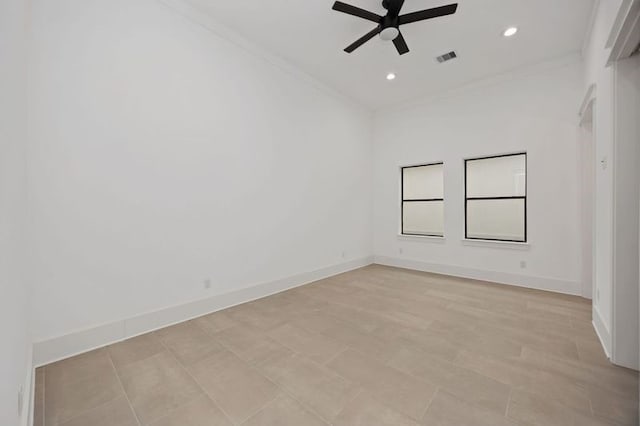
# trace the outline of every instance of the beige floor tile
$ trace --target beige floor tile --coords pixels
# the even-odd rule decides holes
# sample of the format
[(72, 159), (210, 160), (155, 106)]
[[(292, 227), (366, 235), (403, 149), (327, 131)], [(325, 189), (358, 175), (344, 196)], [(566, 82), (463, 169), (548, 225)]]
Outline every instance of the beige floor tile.
[(560, 376), (541, 370), (518, 358), (506, 359), (471, 352), (463, 351), (456, 360), (456, 364), (511, 386), (516, 389), (524, 390), (544, 396), (553, 398), (558, 402), (576, 410), (591, 414), (591, 406), (586, 388), (582, 384), (569, 381)]
[[(471, 306), (481, 308), (487, 308), (490, 304), (486, 298), (479, 298), (472, 295), (462, 293), (458, 292), (453, 292), (442, 289), (430, 289), (425, 293), (432, 298), (436, 299), (440, 299), (446, 302), (453, 302), (468, 306)], [(525, 306), (524, 302), (522, 305)]]
[(245, 426), (328, 426), (325, 422), (305, 408), (301, 404), (289, 397), (282, 396), (271, 402), (265, 407), (241, 425)]
[(400, 310), (394, 310), (383, 313), (382, 315), (386, 320), (403, 327), (407, 327), (411, 328), (416, 329), (426, 330), (430, 328), (434, 321), (434, 320), (425, 318), (411, 313)]
[(548, 334), (536, 332), (527, 324), (519, 326), (514, 326), (507, 323), (500, 324), (496, 323), (479, 323), (476, 328), (476, 331), (481, 334), (489, 334), (497, 335), (521, 344), (523, 349), (528, 348), (554, 355), (563, 357), (567, 359), (578, 360), (578, 353), (576, 343), (569, 338), (557, 337), (552, 337)]
[(178, 407), (196, 398), (203, 393), (195, 382), (172, 355), (166, 352), (151, 357), (128, 365), (122, 368), (119, 373), (124, 388), (137, 416), (143, 424), (148, 424), (159, 419)]
[[(507, 413), (508, 417), (515, 420), (520, 424), (525, 425), (536, 425), (553, 426), (557, 425), (584, 426), (602, 426), (625, 425), (634, 425), (638, 424), (637, 403), (634, 411), (625, 410), (617, 412), (621, 416), (614, 420), (592, 415), (588, 413), (580, 412), (567, 407), (566, 405), (559, 403), (553, 395), (547, 395), (533, 394), (525, 391), (515, 390), (512, 393)], [(614, 406), (612, 404), (609, 409)]]
[(204, 330), (211, 334), (213, 334), (234, 326), (238, 324), (237, 322), (232, 319), (229, 314), (224, 311), (219, 311), (195, 319), (194, 322)]
[(326, 301), (330, 303), (335, 303), (337, 300), (346, 304), (353, 300), (352, 296), (356, 293), (362, 292), (360, 289), (352, 286), (344, 285), (348, 280), (341, 282), (339, 282), (334, 279), (331, 281), (324, 280), (321, 282), (311, 284), (300, 289), (299, 292), (304, 295), (313, 299), (317, 299)]
[(344, 321), (339, 321), (336, 323), (332, 324), (330, 328), (322, 332), (322, 334), (345, 345), (346, 345), (381, 361), (385, 361), (392, 357), (394, 353), (398, 350), (398, 339), (394, 336), (390, 334), (370, 333), (355, 329)]
[(326, 365), (328, 367), (347, 379), (359, 384), (371, 393), (373, 397), (383, 402), (394, 409), (414, 419), (420, 419), (437, 389), (435, 385), (408, 375), (398, 370), (388, 366), (376, 360), (353, 350), (345, 351)]
[(472, 352), (486, 354), (502, 358), (509, 357), (518, 357), (521, 353), (523, 348), (522, 344), (512, 340), (506, 339), (499, 335), (483, 335), (474, 331), (473, 331), (467, 336), (462, 337), (458, 339), (455, 337), (450, 338), (460, 344), (460, 347)]
[[(579, 413), (575, 413), (574, 418), (574, 426), (620, 426), (621, 423), (616, 423), (612, 421), (587, 415), (584, 415)], [(628, 424), (634, 426), (640, 424), (637, 420), (635, 423), (632, 422)]]
[[(329, 303), (321, 312), (322, 314), (334, 317), (347, 324), (351, 327), (361, 332), (369, 333), (385, 325), (390, 322), (384, 316), (375, 314), (362, 309), (359, 305), (352, 306), (348, 306), (336, 303)], [(373, 311), (377, 313), (381, 311)]]
[(296, 292), (296, 289), (287, 291), (256, 301), (259, 308), (276, 318), (283, 320), (287, 322), (294, 316), (322, 309), (327, 305), (326, 301), (316, 299), (308, 297)]
[(438, 386), (441, 386), (449, 382), (458, 369), (453, 363), (432, 355), (426, 353), (418, 348), (405, 347), (401, 349), (389, 360), (388, 365), (406, 373), (432, 383)]
[(232, 426), (231, 422), (224, 414), (205, 394), (196, 399), (171, 411), (168, 415), (152, 423), (151, 426)]
[(237, 424), (252, 416), (269, 402), (276, 398), (280, 393), (279, 389), (269, 380), (247, 363), (228, 351), (191, 366), (189, 370), (193, 376), (204, 390), (232, 421)]
[(98, 375), (113, 372), (113, 366), (106, 348), (102, 348), (47, 365), (45, 368), (46, 381), (51, 385), (59, 385), (68, 384), (79, 381)]
[(449, 338), (457, 342), (463, 341), (477, 334), (475, 330), (475, 324), (471, 323), (464, 323), (462, 324), (455, 322), (448, 321), (446, 315), (444, 318), (432, 320), (426, 330), (433, 334)]
[(422, 420), (422, 424), (429, 426), (516, 426), (516, 423), (509, 420), (502, 415), (468, 403), (445, 391), (440, 390), (434, 398), (429, 407)]
[(357, 386), (324, 366), (298, 355), (292, 355), (285, 357), (274, 359), (260, 367), (266, 375), (299, 401), (303, 403), (329, 423), (333, 421), (346, 404), (355, 397), (360, 390)]
[(268, 331), (286, 322), (287, 321), (287, 317), (276, 312), (265, 309), (260, 306), (260, 301), (256, 301), (237, 306), (224, 311), (226, 314), (235, 321), (263, 331)]
[(543, 302), (535, 301), (528, 301), (526, 307), (542, 317), (551, 313), (559, 315), (559, 319), (565, 319), (568, 321), (575, 319), (586, 321), (591, 321), (591, 309), (585, 309), (580, 305), (560, 305), (552, 303), (548, 301)]
[(519, 327), (525, 326), (527, 323), (526, 319), (519, 316), (497, 311), (488, 307), (483, 307), (483, 308), (461, 304), (462, 303), (453, 302), (446, 306), (446, 309), (451, 312), (473, 318), (477, 322), (488, 324), (505, 325), (503, 324)]
[(348, 325), (333, 316), (328, 315), (324, 312), (316, 311), (300, 315), (292, 319), (291, 323), (295, 324), (298, 327), (303, 328), (312, 332), (321, 334), (322, 333), (327, 333), (327, 335), (331, 335), (330, 330), (339, 329)]
[(626, 395), (633, 399), (638, 399), (638, 372), (616, 366), (612, 364), (594, 364), (577, 360), (568, 359), (535, 350), (525, 348), (521, 358), (532, 367), (548, 372), (560, 379), (586, 386), (592, 385), (607, 390), (612, 393)]
[(192, 321), (189, 321), (169, 327), (154, 332), (166, 347), (175, 355), (179, 362), (186, 366), (199, 362), (224, 350), (223, 346), (219, 343), (210, 335)]
[(454, 360), (461, 349), (461, 345), (448, 338), (436, 333), (432, 333), (427, 330), (423, 330), (406, 327), (402, 327), (395, 325), (388, 325), (374, 332), (375, 336), (383, 341), (388, 342), (384, 353), (394, 356), (395, 352), (390, 350), (389, 344), (394, 344), (393, 348), (397, 349), (403, 346), (416, 347), (428, 354), (447, 360)]
[(418, 423), (407, 416), (385, 405), (378, 400), (375, 399), (366, 391), (359, 394), (357, 398), (349, 403), (347, 405), (338, 416), (336, 420), (333, 424), (336, 426), (418, 426)]
[(617, 393), (613, 393), (597, 385), (590, 385), (588, 391), (590, 398), (594, 416), (623, 425), (636, 425), (640, 424), (639, 412), (638, 395), (637, 391), (635, 392), (623, 394)]
[(507, 413), (507, 417), (516, 421), (523, 425), (534, 426), (564, 426), (573, 425), (575, 418), (573, 412), (568, 408), (549, 399), (523, 391), (513, 389)]
[(599, 343), (599, 341), (594, 331), (591, 322), (587, 323), (590, 327), (576, 327), (575, 325), (577, 320), (573, 320), (566, 322), (561, 322), (550, 320), (546, 320), (546, 318), (538, 318), (531, 323), (531, 329), (535, 332), (543, 336), (548, 336), (553, 339), (566, 339), (573, 340), (578, 348), (578, 358), (580, 358), (580, 352), (578, 344), (578, 340), (584, 340), (588, 342)]
[(600, 342), (594, 339), (589, 340), (581, 339), (576, 339), (576, 343), (578, 351), (578, 357), (580, 361), (587, 362), (591, 364), (606, 366), (610, 366), (610, 362), (605, 353)]
[(129, 404), (124, 396), (122, 396), (114, 400), (84, 413), (68, 421), (61, 424), (61, 426), (137, 426), (138, 422)]
[(638, 424), (638, 373), (612, 365), (605, 356), (591, 323), (591, 303), (577, 297), (376, 265), (372, 265), (225, 310), (37, 369), (34, 406), (36, 426), (86, 423), (92, 426), (115, 421), (127, 425), (128, 419), (120, 377), (133, 408), (144, 424), (155, 421), (160, 425), (240, 424), (313, 423), (314, 415), (331, 424), (404, 424), (408, 418), (429, 425), (543, 425), (596, 426)]
[(284, 324), (268, 333), (271, 338), (284, 346), (317, 362), (321, 363), (325, 363), (347, 347), (344, 344), (333, 340), (321, 334), (311, 332), (302, 328), (288, 324)]
[(46, 426), (57, 426), (66, 421), (106, 403), (110, 402), (123, 395), (122, 388), (112, 367), (110, 371), (102, 372), (77, 380), (65, 380), (55, 382), (45, 378), (45, 401), (44, 414)]
[(244, 325), (239, 325), (224, 330), (216, 334), (215, 337), (222, 345), (245, 361), (253, 365), (258, 365), (274, 357), (281, 357), (292, 353), (292, 351), (269, 337), (263, 331)]
[(508, 402), (510, 387), (506, 385), (488, 377), (467, 369), (460, 369), (449, 380), (442, 385), (442, 389), (468, 402), (500, 414), (504, 413)]
[(109, 346), (108, 350), (115, 366), (118, 369), (134, 362), (140, 361), (158, 354), (166, 350), (153, 333), (150, 333), (132, 338)]

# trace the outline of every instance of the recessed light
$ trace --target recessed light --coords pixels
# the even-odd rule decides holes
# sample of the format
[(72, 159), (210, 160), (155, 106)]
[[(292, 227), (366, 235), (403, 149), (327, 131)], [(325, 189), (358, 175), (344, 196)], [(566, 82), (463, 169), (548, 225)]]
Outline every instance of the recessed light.
[(518, 28), (516, 27), (509, 27), (503, 32), (503, 36), (508, 37), (510, 37), (514, 35), (518, 32)]
[(390, 81), (395, 79), (396, 77), (395, 73), (389, 73), (388, 75), (387, 73), (386, 79)]

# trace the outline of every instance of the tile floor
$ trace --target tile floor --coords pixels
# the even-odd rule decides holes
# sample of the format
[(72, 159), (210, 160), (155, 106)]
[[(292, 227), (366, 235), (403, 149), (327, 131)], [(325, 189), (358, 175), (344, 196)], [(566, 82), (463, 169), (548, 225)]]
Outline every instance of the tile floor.
[(401, 425), (476, 426), (537, 425), (551, 426), (638, 425), (638, 373), (608, 364), (591, 325), (591, 304), (580, 298), (374, 265), (212, 314), (39, 368), (36, 374), (36, 426), (108, 426), (311, 425)]

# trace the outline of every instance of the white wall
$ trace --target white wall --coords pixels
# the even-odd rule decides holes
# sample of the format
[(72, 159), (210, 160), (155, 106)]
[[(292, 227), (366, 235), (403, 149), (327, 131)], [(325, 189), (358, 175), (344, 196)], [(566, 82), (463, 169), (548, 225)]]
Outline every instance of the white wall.
[[(624, 200), (635, 200), (637, 196), (636, 154), (631, 143), (624, 143), (625, 137), (634, 140), (633, 132), (637, 119), (637, 111), (632, 106), (634, 93), (629, 91), (630, 83), (623, 80), (633, 79), (633, 70), (626, 76), (620, 73), (618, 65), (606, 66), (611, 50), (607, 43), (620, 9), (624, 2), (620, 0), (599, 1), (590, 37), (585, 45), (584, 54), (586, 67), (585, 91), (591, 84), (596, 84), (596, 112), (594, 116), (596, 176), (595, 247), (594, 259), (595, 265), (594, 323), (607, 353), (613, 357), (613, 361), (627, 366), (638, 365), (626, 360), (617, 360), (613, 344), (614, 323), (617, 316), (623, 318), (616, 321), (624, 328), (635, 321), (629, 321), (627, 309), (623, 309), (624, 303), (614, 312), (615, 299), (626, 300), (636, 299), (638, 282), (631, 284), (637, 268), (631, 266), (635, 262), (637, 246), (630, 244), (627, 238), (636, 229), (629, 217), (637, 213), (636, 209), (629, 209)], [(625, 339), (615, 339), (622, 345), (624, 341), (635, 346), (635, 339), (629, 340), (628, 334)], [(633, 358), (637, 359), (637, 351), (622, 351), (634, 354)], [(634, 286), (628, 291), (625, 286)], [(627, 133), (623, 138), (621, 131)], [(632, 165), (624, 163), (630, 160)], [(630, 95), (625, 98), (619, 95)], [(601, 165), (604, 159), (606, 166)]]
[(593, 115), (595, 112), (595, 103), (593, 99), (583, 112), (581, 119), (581, 140), (579, 143), (579, 160), (580, 206), (581, 262), (581, 274), (582, 296), (589, 299), (593, 299), (594, 278), (593, 280), (594, 265), (593, 261), (594, 247), (593, 243), (594, 237), (594, 222), (595, 176), (596, 166), (594, 156)]
[[(31, 378), (31, 338), (29, 329), (28, 300), (29, 296), (24, 274), (24, 230), (26, 211), (26, 53), (26, 28), (27, 2), (22, 0), (0, 1), (0, 339), (1, 343), (0, 356), (0, 424), (8, 426), (26, 424)], [(20, 420), (18, 410), (18, 391), (22, 385), (24, 394), (23, 412)]]
[[(371, 118), (368, 112), (306, 80), (244, 50), (153, 0), (36, 0), (33, 13), (34, 35), (30, 96), (33, 132), (30, 145), (33, 212), (35, 338), (44, 340), (81, 329), (212, 296), (371, 255)], [(213, 288), (205, 291), (203, 281), (210, 278)]]
[(585, 63), (585, 72), (584, 93), (592, 84), (596, 84), (596, 105), (593, 124), (595, 144), (594, 152), (596, 165), (595, 180), (595, 203), (594, 220), (595, 224), (594, 243), (594, 275), (593, 314), (595, 325), (607, 353), (611, 354), (611, 343), (613, 259), (613, 231), (612, 227), (613, 215), (613, 87), (614, 78), (613, 69), (605, 67), (609, 52), (605, 46), (621, 3), (621, 0), (607, 0), (598, 2), (591, 31), (583, 52)]
[(615, 63), (615, 95), (614, 182), (614, 213), (613, 312), (612, 356), (614, 363), (635, 369), (639, 369), (638, 338), (639, 326), (637, 317), (638, 307), (638, 296), (640, 281), (638, 270), (638, 217), (640, 217), (638, 188), (640, 184), (640, 126), (639, 122), (640, 112), (640, 56), (635, 56)]
[[(582, 64), (577, 56), (540, 66), (536, 69), (512, 74), (416, 104), (379, 112), (374, 122), (374, 252), (377, 260), (386, 263), (576, 294), (580, 294), (580, 262), (578, 156), (579, 133), (577, 112), (582, 96)], [(526, 151), (528, 155), (528, 236), (530, 244), (527, 248), (501, 244), (464, 243), (464, 182), (463, 159), (472, 157)], [(426, 162), (445, 161), (445, 242), (431, 239), (399, 237), (399, 166)]]

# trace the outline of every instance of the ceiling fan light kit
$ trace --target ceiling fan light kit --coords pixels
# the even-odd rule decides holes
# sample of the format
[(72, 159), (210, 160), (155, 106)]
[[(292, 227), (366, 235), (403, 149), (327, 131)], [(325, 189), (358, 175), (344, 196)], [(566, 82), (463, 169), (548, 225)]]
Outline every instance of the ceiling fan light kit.
[(380, 31), (379, 36), (382, 40), (387, 41), (391, 41), (398, 37), (400, 33), (398, 28), (394, 27), (388, 27)]
[(386, 16), (381, 16), (375, 13), (338, 1), (335, 2), (331, 9), (377, 23), (377, 27), (372, 30), (343, 50), (349, 54), (377, 35), (383, 40), (393, 42), (399, 54), (402, 55), (410, 51), (403, 36), (399, 28), (401, 25), (430, 19), (453, 14), (456, 12), (458, 4), (456, 3), (401, 15), (400, 12), (405, 0), (383, 0), (382, 5), (387, 11)]

